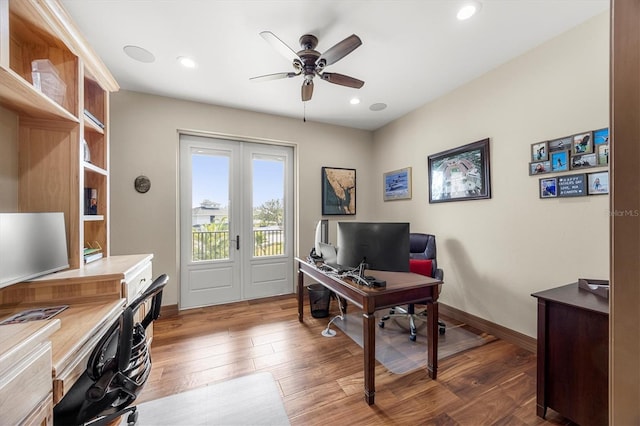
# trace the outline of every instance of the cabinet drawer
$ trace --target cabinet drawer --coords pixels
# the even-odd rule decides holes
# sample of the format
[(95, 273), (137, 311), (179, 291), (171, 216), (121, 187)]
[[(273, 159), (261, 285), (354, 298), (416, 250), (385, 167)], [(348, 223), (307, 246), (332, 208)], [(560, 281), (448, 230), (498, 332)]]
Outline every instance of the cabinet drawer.
[(130, 278), (125, 275), (125, 282), (123, 288), (124, 292), (123, 297), (127, 298), (127, 304), (129, 304), (135, 300), (137, 296), (143, 292), (152, 282), (152, 262), (143, 263), (140, 268), (133, 271)]
[(51, 395), (52, 389), (52, 355), (50, 342), (45, 342), (23, 359), (3, 377), (0, 380), (0, 407), (2, 407), (2, 424), (19, 424), (29, 416), (45, 399)]

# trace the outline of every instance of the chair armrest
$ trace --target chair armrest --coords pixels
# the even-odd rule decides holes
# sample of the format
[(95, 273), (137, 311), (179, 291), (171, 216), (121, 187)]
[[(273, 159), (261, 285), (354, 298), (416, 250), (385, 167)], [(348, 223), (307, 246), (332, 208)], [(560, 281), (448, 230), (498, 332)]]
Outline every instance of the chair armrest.
[(443, 281), (444, 277), (444, 273), (442, 269), (440, 268), (438, 268), (435, 270), (434, 277), (432, 277), (440, 281)]

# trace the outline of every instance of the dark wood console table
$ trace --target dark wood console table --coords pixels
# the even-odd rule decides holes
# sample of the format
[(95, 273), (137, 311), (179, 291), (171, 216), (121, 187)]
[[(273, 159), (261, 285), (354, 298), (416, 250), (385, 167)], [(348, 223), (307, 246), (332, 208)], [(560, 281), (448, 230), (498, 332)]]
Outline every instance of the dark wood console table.
[(578, 287), (578, 282), (532, 294), (538, 301), (537, 360), (537, 415), (544, 419), (548, 406), (563, 416), (581, 425), (606, 425), (608, 421), (608, 344), (609, 330), (608, 321), (609, 311), (608, 300)]
[(357, 284), (348, 279), (340, 279), (329, 275), (302, 259), (296, 258), (299, 263), (298, 286), (298, 321), (303, 322), (304, 275), (306, 275), (334, 292), (339, 296), (351, 302), (363, 310), (363, 341), (364, 363), (364, 398), (370, 406), (374, 403), (375, 391), (375, 332), (376, 320), (374, 314), (375, 310), (411, 303), (419, 303), (427, 300), (427, 337), (428, 341), (427, 358), (427, 367), (429, 376), (433, 379), (437, 377), (438, 313), (438, 298), (441, 281), (422, 275), (406, 272), (367, 271), (367, 275), (372, 275), (379, 279), (386, 281), (386, 288), (373, 288)]

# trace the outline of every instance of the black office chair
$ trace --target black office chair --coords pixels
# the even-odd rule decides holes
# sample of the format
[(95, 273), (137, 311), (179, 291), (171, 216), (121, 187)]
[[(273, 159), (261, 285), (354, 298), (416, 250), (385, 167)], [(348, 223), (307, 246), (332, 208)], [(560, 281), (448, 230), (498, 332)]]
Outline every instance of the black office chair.
[[(135, 406), (130, 406), (144, 386), (151, 370), (151, 361), (146, 334), (146, 327), (159, 317), (163, 289), (169, 278), (164, 274), (154, 280), (148, 289), (126, 308), (95, 347), (88, 361), (86, 370), (61, 400), (54, 408), (54, 425), (104, 425), (129, 412), (127, 420), (129, 425), (135, 424), (138, 414)], [(134, 317), (139, 308), (152, 297), (151, 309), (140, 322), (134, 324)]]
[[(436, 239), (435, 235), (420, 233), (410, 233), (410, 271), (416, 273), (432, 277), (437, 279), (443, 281), (444, 274), (443, 270), (437, 267), (437, 260)], [(417, 328), (426, 322), (427, 316), (427, 309), (416, 312), (415, 308), (415, 304), (410, 304), (405, 307), (397, 306), (391, 309), (388, 314), (382, 317), (378, 324), (379, 328), (384, 328), (385, 322), (391, 318), (402, 318), (408, 320), (408, 326), (410, 333), (409, 337), (411, 341), (416, 341), (417, 335)], [(445, 334), (446, 330), (444, 322), (438, 319), (438, 326), (439, 334)], [(422, 262), (427, 260), (431, 262)]]

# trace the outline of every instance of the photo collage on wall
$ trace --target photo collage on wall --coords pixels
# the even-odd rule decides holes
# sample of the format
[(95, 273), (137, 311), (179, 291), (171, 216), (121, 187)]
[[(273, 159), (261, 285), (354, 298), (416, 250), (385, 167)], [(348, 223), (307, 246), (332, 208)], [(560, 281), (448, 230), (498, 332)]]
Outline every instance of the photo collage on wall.
[[(555, 173), (580, 172), (586, 169), (608, 167), (609, 157), (609, 128), (598, 129), (552, 140), (535, 143), (531, 145), (529, 168), (529, 176)], [(539, 179), (539, 198), (571, 197), (604, 194), (609, 194), (609, 171), (595, 171), (555, 177), (544, 177)]]

